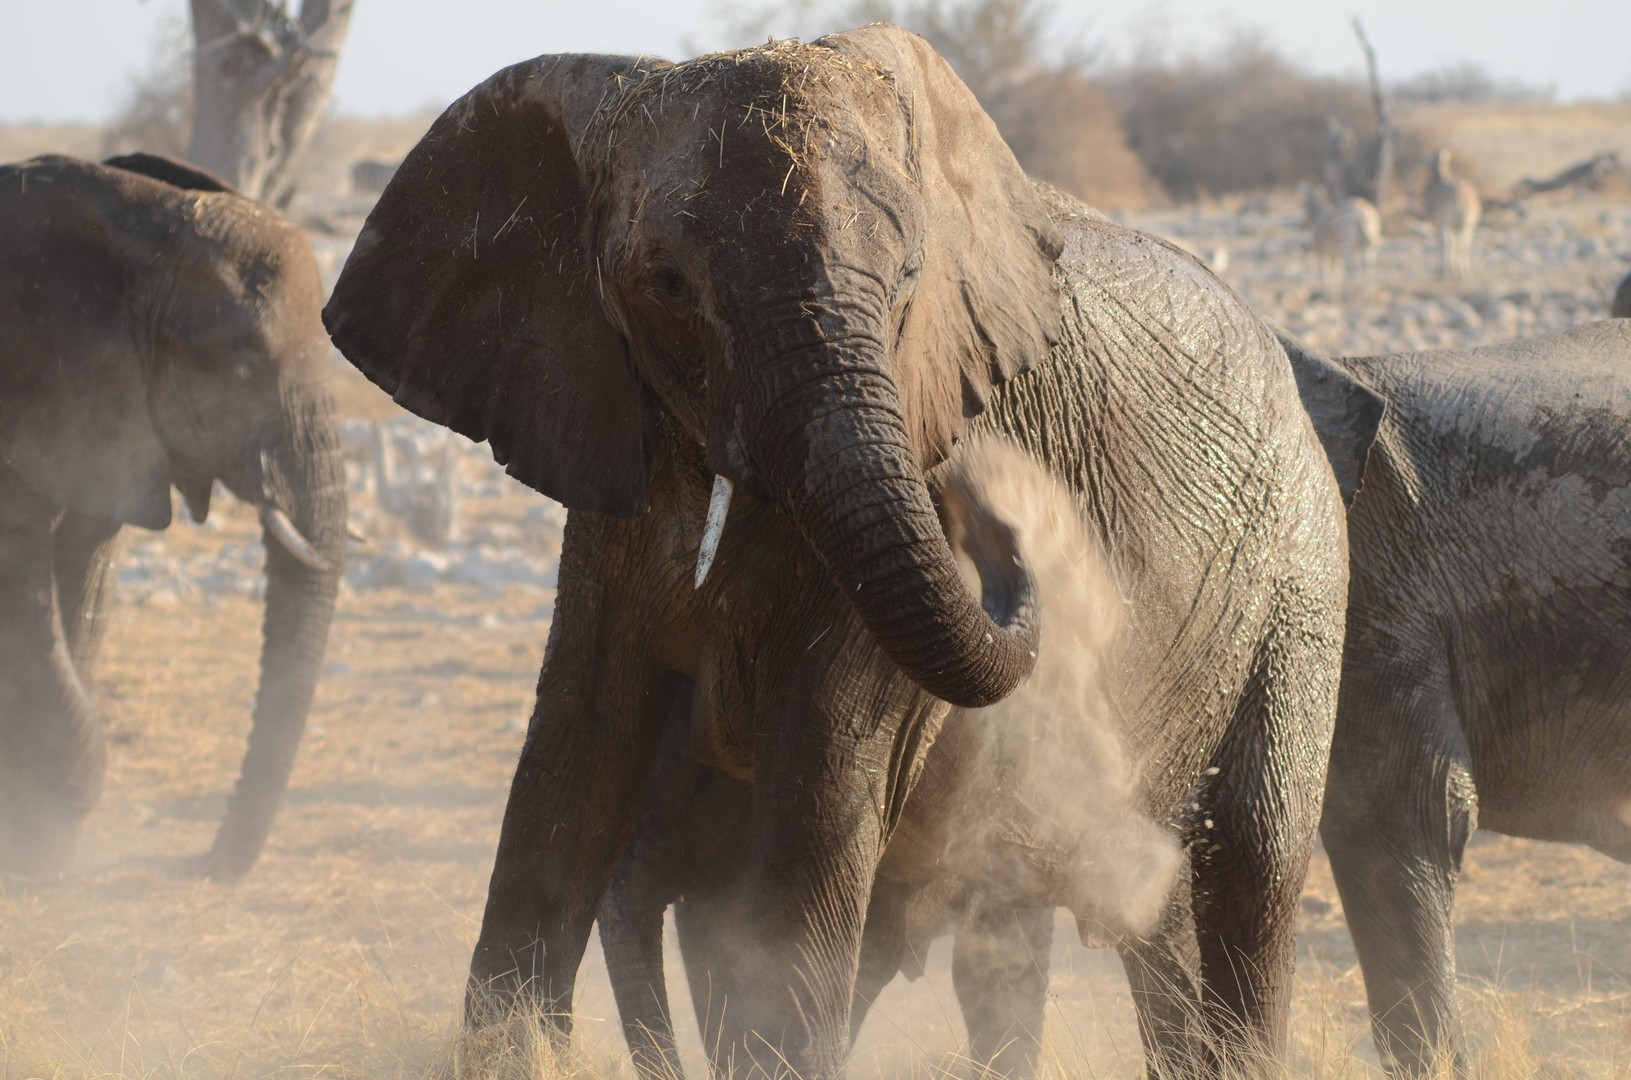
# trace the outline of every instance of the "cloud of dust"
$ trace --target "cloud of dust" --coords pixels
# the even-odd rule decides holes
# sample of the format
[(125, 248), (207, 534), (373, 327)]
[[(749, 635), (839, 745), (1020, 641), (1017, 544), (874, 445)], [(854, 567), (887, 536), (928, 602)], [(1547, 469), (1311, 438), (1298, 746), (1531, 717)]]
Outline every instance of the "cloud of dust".
[(1137, 795), (1137, 770), (1122, 745), (1111, 697), (1124, 604), (1111, 567), (1071, 492), (1016, 447), (988, 438), (970, 442), (951, 472), (945, 494), (952, 540), (964, 551), (983, 542), (982, 518), (1008, 525), (1035, 581), (1041, 607), (1041, 639), (1035, 671), (1019, 690), (993, 707), (954, 714), (947, 733), (975, 749), (957, 782), (963, 796), (953, 811), (952, 860), (981, 882), (991, 901), (1009, 893), (1014, 904), (1047, 902), (1072, 909), (1085, 936), (1092, 926), (1120, 934), (1149, 931), (1160, 916), (1181, 858), (1177, 837), (1142, 814)]

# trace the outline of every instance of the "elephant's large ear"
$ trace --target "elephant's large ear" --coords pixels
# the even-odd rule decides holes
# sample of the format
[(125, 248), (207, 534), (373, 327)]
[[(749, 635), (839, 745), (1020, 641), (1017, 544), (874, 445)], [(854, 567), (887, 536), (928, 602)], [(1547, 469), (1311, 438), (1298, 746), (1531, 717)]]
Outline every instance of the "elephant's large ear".
[(131, 336), (128, 299), (132, 290), (155, 272), (152, 267), (135, 267), (121, 245), (119, 213), (131, 213), (131, 202), (119, 201), (105, 169), (64, 157), (49, 157), (0, 168), (0, 352), (0, 463), (18, 473), (31, 488), (63, 507), (156, 530), (171, 521), (170, 464), (150, 417), (144, 360)]
[(918, 286), (901, 333), (901, 354), (928, 360), (897, 369), (896, 375), (927, 466), (943, 458), (965, 421), (983, 411), (991, 387), (1038, 363), (1058, 340), (1061, 309), (1052, 274), (1063, 243), (1037, 190), (967, 86), (921, 37), (893, 25), (875, 24), (818, 41), (891, 74), (907, 121), (925, 218), (923, 261)]
[(1341, 367), (1337, 362), (1314, 352), (1283, 329), (1275, 327), (1275, 333), (1290, 360), (1301, 399), (1330, 462), (1345, 504), (1350, 505), (1361, 487), (1371, 447), (1376, 440), (1385, 411), (1384, 399)]
[(495, 459), (520, 481), (568, 505), (630, 517), (644, 511), (653, 411), (619, 334), (605, 318), (589, 236), (588, 179), (577, 155), (583, 132), (599, 101), (642, 63), (631, 57), (542, 56), (502, 70), (449, 107), (405, 159), (364, 225), (324, 312), (324, 322), (343, 355), (406, 408), (477, 441), (488, 440)]

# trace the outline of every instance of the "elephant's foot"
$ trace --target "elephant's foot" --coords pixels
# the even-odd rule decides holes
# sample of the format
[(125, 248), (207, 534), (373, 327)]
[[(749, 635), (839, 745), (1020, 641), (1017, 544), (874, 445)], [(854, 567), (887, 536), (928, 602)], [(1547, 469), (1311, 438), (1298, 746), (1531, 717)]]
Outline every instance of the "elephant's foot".
[[(1367, 987), (1372, 1009), (1372, 1030), (1380, 1056), (1391, 1076), (1412, 1078), (1434, 1076), (1463, 1077), (1468, 1075), (1468, 1062), (1463, 1052), (1460, 1016), (1452, 990), (1448, 996), (1431, 983), (1408, 986), (1402, 981), (1382, 972), (1374, 979), (1367, 974)], [(1379, 1007), (1383, 1001), (1393, 1001), (1392, 1008)]]
[(246, 852), (244, 848), (235, 845), (223, 844), (219, 838), (209, 851), (185, 860), (180, 871), (180, 876), (199, 878), (226, 885), (236, 884), (244, 878), (257, 861), (259, 853), (258, 847)]
[(54, 805), (52, 800), (37, 798), (23, 798), (0, 801), (0, 876), (38, 882), (56, 879), (67, 873), (73, 862), (78, 837), (86, 813)]

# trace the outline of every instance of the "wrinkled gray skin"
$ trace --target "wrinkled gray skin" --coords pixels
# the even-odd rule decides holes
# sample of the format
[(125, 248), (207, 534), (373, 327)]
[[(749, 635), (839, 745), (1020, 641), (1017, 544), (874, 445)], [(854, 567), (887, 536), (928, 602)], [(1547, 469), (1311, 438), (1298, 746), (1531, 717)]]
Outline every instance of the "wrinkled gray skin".
[[(1475, 826), (1524, 837), (1585, 843), (1620, 860), (1631, 859), (1631, 708), (1631, 325), (1615, 320), (1552, 336), (1465, 351), (1341, 359), (1333, 363), (1381, 393), (1388, 410), (1349, 518), (1352, 584), (1340, 705), (1322, 831), (1363, 971), (1378, 1047), (1398, 1072), (1424, 1074), (1439, 1054), (1461, 1054), (1451, 919), (1455, 885), (1465, 845)], [(1332, 363), (1291, 348), (1294, 362), (1304, 368)]]
[(274, 211), (226, 189), (220, 181), (181, 163), (150, 155), (130, 155), (99, 164), (51, 155), (0, 167), (0, 872), (45, 876), (68, 864), (81, 823), (100, 793), (105, 757), (103, 725), (87, 694), (110, 594), (117, 533), (126, 524), (161, 530), (171, 521), (171, 487), (181, 491), (195, 521), (204, 520), (215, 480), (274, 522), (279, 516), (309, 545), (298, 559), (268, 525), (266, 607), (259, 687), (241, 776), (212, 848), (195, 869), (216, 879), (237, 879), (256, 862), (283, 793), (321, 666), (344, 552), (346, 503), (339, 444), (326, 386), (328, 347), (320, 320), (322, 289), (309, 243)]
[[(1034, 610), (971, 595), (942, 532), (926, 482), (974, 416), (1042, 462), (1082, 500), (1127, 583), (1136, 653), (1117, 698), (1144, 722), (1128, 735), (1131, 754), (1150, 762), (1143, 808), (1189, 843), (1193, 904), (1175, 905), (1157, 936), (1125, 946), (1148, 1046), (1172, 1067), (1207, 1058), (1185, 1027), (1196, 1004), (1227, 1054), (1282, 1050), (1297, 898), (1316, 824), (1335, 695), (1347, 585), (1340, 499), (1279, 347), (1241, 302), (1190, 258), (1033, 188), (967, 90), (920, 38), (878, 25), (806, 44), (782, 43), (671, 67), (630, 57), (547, 56), (502, 71), (450, 108), (404, 162), (371, 215), (324, 314), (345, 356), (410, 409), (491, 445), (513, 475), (569, 506), (555, 615), (472, 964), (466, 1016), (480, 1024), (514, 1004), (542, 1004), (564, 1033), (590, 928), (631, 832), (675, 696), (691, 683), (698, 758), (753, 787), (733, 929), (747, 962), (725, 974), (721, 1059), (734, 1067), (820, 1078), (843, 1073), (864, 923), (880, 857), (948, 707), (996, 702), (1024, 677), (1037, 633)], [(713, 475), (730, 477), (738, 492), (712, 574), (700, 590), (691, 581)]]

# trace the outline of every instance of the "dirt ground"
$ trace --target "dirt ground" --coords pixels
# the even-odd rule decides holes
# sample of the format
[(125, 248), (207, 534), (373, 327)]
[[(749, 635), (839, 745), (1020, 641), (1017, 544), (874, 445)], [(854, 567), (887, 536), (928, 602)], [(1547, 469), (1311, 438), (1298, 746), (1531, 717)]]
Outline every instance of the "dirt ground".
[[(187, 859), (208, 847), (243, 752), (259, 642), (258, 531), (251, 512), (222, 497), (209, 524), (134, 537), (96, 688), (110, 722), (111, 756), (103, 799), (86, 824), (77, 872), (52, 884), (0, 882), (0, 1079), (452, 1075), (470, 1062), (456, 1038), (465, 966), (477, 931), (509, 777), (523, 734), (554, 595), (546, 566), (560, 521), (541, 499), (494, 474), (481, 447), (457, 450), (468, 485), (457, 542), (443, 551), (417, 552), (369, 488), (365, 423), (352, 432), (354, 513), (373, 543), (357, 550), (335, 622), (324, 676), (286, 804), (261, 863), (242, 885), (221, 888), (186, 876)], [(1326, 347), (1348, 350), (1465, 344), (1601, 318), (1606, 286), (1631, 263), (1631, 203), (1562, 195), (1488, 231), (1475, 280), (1447, 286), (1433, 278), (1429, 240), (1407, 221), (1396, 223), (1373, 290), (1347, 305), (1317, 298), (1294, 204), (1284, 199), (1150, 213), (1133, 219), (1209, 257), (1228, 249), (1227, 279), (1255, 305)], [(1470, 849), (1456, 916), (1462, 991), (1483, 1076), (1631, 1077), (1631, 869), (1582, 848), (1478, 834)], [(1324, 854), (1316, 854), (1305, 891), (1291, 1069), (1298, 1076), (1379, 1076), (1363, 1013), (1363, 986)], [(1052, 1071), (1065, 1076), (1139, 1077), (1142, 1062), (1124, 978), (1111, 952), (1083, 949), (1064, 920), (1055, 937), (1049, 1030)], [(865, 1028), (853, 1070), (858, 1077), (935, 1074), (957, 1067), (960, 1032), (945, 943), (938, 944), (925, 979), (888, 987)], [(627, 1074), (608, 990), (593, 947), (579, 1004), (579, 1055), (564, 1070), (589, 1075)], [(1543, 139), (1499, 167), (1502, 176), (1544, 175), (1631, 133), (1631, 120), (1549, 150)], [(350, 369), (336, 368), (336, 390), (345, 415), (425, 437)], [(357, 206), (340, 196), (306, 209), (327, 272), (338, 271)], [(1512, 117), (1468, 130), (1468, 140), (1530, 124), (1556, 143), (1567, 124)], [(693, 1067), (701, 1061), (689, 1007), (675, 997)], [(366, 152), (386, 152), (414, 133), (381, 132)]]
[[(285, 807), (262, 862), (245, 883), (228, 889), (185, 877), (186, 860), (207, 848), (241, 756), (254, 683), (260, 602), (245, 595), (177, 599), (166, 592), (117, 608), (99, 679), (113, 746), (104, 798), (86, 825), (78, 873), (49, 886), (0, 885), (0, 1077), (418, 1076), (451, 1064), (464, 970), (477, 930), (510, 771), (519, 747), (549, 615), (548, 589), (439, 585), (430, 590), (346, 590), (334, 627), (328, 666)], [(1473, 1037), (1494, 1075), (1629, 1076), (1631, 1065), (1631, 869), (1582, 848), (1479, 835), (1469, 852), (1458, 912), (1457, 944)], [(1364, 1026), (1362, 984), (1324, 855), (1316, 855), (1305, 892), (1293, 1065), (1297, 1075), (1370, 1075), (1376, 1059)], [(1079, 947), (1069, 921), (1060, 920), (1054, 951), (1049, 1035), (1059, 1075), (1141, 1076), (1138, 1042), (1124, 979), (1112, 953)], [(856, 1076), (922, 1074), (956, 1066), (960, 1028), (942, 941), (923, 981), (891, 985), (869, 1019), (854, 1065)], [(623, 1072), (611, 999), (592, 948), (578, 1029), (589, 1075)], [(256, 525), (244, 507), (226, 506), (218, 529), (176, 524), (162, 540), (178, 553), (254, 543)], [(466, 529), (521, 522), (534, 499), (518, 489), (467, 514)], [(682, 1003), (679, 1017), (698, 1068), (696, 1029)]]

